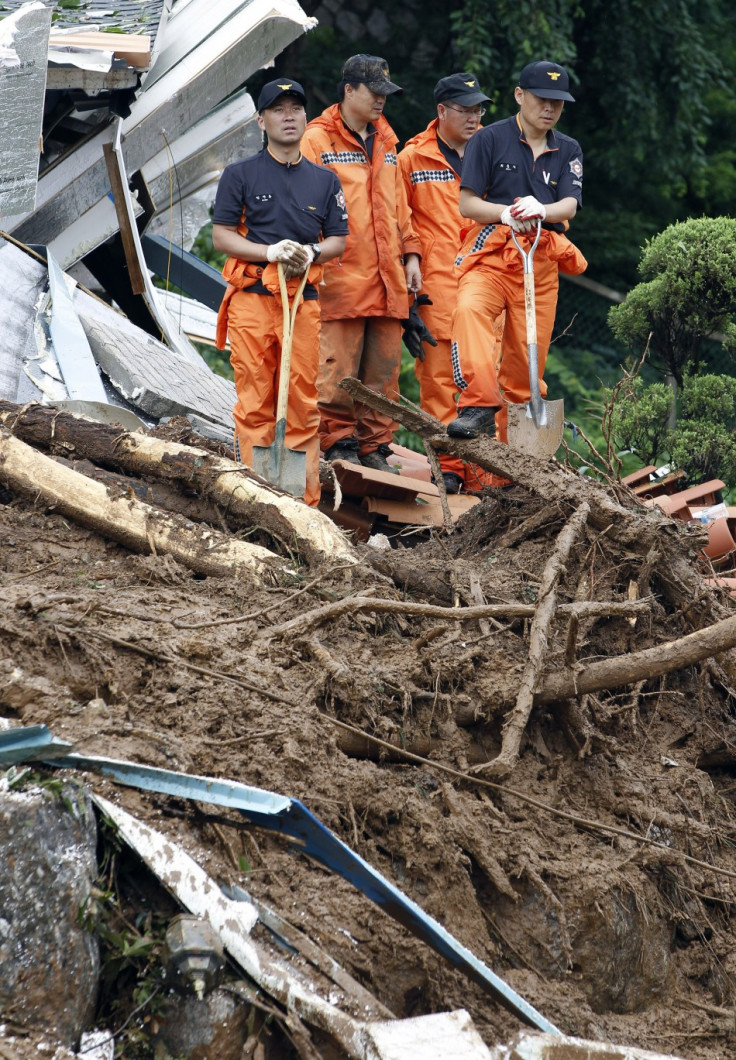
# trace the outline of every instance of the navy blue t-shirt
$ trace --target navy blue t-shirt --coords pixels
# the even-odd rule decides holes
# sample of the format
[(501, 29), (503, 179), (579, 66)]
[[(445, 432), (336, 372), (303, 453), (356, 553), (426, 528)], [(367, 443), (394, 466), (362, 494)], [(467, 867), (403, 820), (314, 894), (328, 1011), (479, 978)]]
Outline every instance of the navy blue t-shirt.
[[(524, 138), (517, 116), (510, 116), (481, 129), (469, 140), (464, 152), (461, 187), (467, 188), (486, 201), (511, 205), (516, 197), (532, 195), (545, 205), (573, 196), (582, 208), (583, 155), (579, 143), (574, 139), (553, 129), (548, 134), (548, 145), (545, 151), (535, 160), (530, 146)], [(564, 232), (565, 224), (545, 223), (544, 227)]]
[[(272, 244), (288, 238), (303, 244), (317, 242), (320, 236), (348, 235), (348, 226), (345, 199), (338, 177), (332, 170), (314, 164), (303, 157), (296, 163), (281, 163), (265, 149), (255, 156), (230, 164), (224, 169), (217, 190), (212, 223), (232, 227), (244, 224), (247, 229), (246, 238), (257, 243)], [(267, 293), (260, 283), (247, 289), (254, 293)], [(311, 293), (307, 287), (305, 298)]]

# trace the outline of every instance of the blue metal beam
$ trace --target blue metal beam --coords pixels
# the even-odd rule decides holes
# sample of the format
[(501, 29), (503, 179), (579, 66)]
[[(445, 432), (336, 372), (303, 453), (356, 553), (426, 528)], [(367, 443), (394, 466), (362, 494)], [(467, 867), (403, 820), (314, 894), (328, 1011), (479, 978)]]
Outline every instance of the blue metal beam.
[(297, 849), (318, 861), (350, 882), (362, 893), (494, 996), (497, 1001), (528, 1025), (549, 1034), (560, 1034), (560, 1030), (545, 1018), (436, 921), (326, 828), (300, 801), (238, 783), (144, 766), (129, 762), (71, 754), (60, 760), (47, 763), (54, 766), (99, 772), (129, 786), (238, 810), (253, 824), (286, 836), (293, 840)]

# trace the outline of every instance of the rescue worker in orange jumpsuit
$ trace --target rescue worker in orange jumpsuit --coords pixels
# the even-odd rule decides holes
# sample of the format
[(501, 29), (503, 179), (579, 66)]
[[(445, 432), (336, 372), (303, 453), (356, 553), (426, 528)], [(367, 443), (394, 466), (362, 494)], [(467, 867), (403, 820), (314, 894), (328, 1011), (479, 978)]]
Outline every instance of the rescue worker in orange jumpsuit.
[[(446, 425), (457, 416), (456, 397), (458, 389), (453, 377), (451, 354), (451, 321), (457, 294), (458, 275), (454, 263), (461, 240), (460, 232), (467, 224), (459, 213), (460, 182), (466, 145), (477, 130), (490, 98), (482, 92), (474, 74), (462, 72), (442, 78), (433, 89), (438, 113), (424, 131), (409, 140), (399, 154), (399, 166), (412, 214), (412, 224), (421, 242), (423, 283), (422, 292), (405, 326), (404, 340), (408, 350), (415, 358), (415, 372), (419, 383), (421, 407)], [(445, 490), (457, 494), (462, 488), (477, 490), (485, 486), (491, 476), (474, 465), (466, 465), (458, 458), (440, 454), (439, 458)]]
[(213, 248), (229, 255), (222, 274), (229, 283), (218, 316), (217, 347), (223, 349), (229, 334), (237, 398), (234, 410), (236, 459), (251, 465), (253, 446), (271, 446), (275, 435), (276, 384), (283, 336), (283, 315), (277, 268), (283, 263), (289, 297), (293, 298), (302, 275), (308, 270), (307, 282), (294, 321), (285, 439), (286, 448), (307, 451), (305, 503), (315, 507), (320, 499), (317, 381), (320, 320), (318, 290), (324, 264), (343, 253), (348, 229), (344, 197), (337, 177), (304, 158), (299, 147), (306, 127), (306, 96), (300, 83), (285, 77), (264, 85), (257, 103), (259, 128), (267, 135), (267, 146), (254, 156), (227, 166), (219, 181), (213, 216)]
[[(460, 213), (475, 222), (467, 233), (457, 261), (460, 277), (452, 330), (452, 356), (455, 381), (459, 390), (458, 417), (447, 426), (450, 437), (473, 438), (484, 432), (507, 442), (507, 403), (525, 403), (530, 399), (522, 257), (511, 239), (512, 229), (526, 250), (536, 234), (537, 219), (541, 219), (542, 233), (533, 261), (535, 284), (540, 391), (543, 397), (548, 390), (542, 378), (554, 323), (560, 271), (578, 275), (588, 266), (584, 257), (563, 234), (582, 203), (583, 155), (578, 141), (555, 130), (566, 101), (575, 102), (569, 90), (569, 76), (563, 67), (550, 61), (537, 61), (524, 66), (514, 93), (519, 113), (483, 128), (469, 141), (465, 153), (460, 195)], [(499, 372), (495, 368), (493, 322), (504, 308), (506, 312)]]
[(398, 395), (401, 360), (401, 321), (409, 315), (408, 293), (421, 289), (420, 244), (412, 228), (403, 184), (399, 175), (396, 151), (397, 138), (383, 114), (386, 97), (403, 91), (390, 80), (388, 66), (381, 57), (359, 54), (345, 61), (338, 93), (341, 99), (308, 124), (302, 145), (305, 156), (337, 174), (345, 194), (351, 224), (344, 257), (326, 265), (320, 296), (322, 318), (319, 379), (320, 441), (327, 460), (341, 459), (383, 471), (395, 471), (387, 462), (396, 421), (357, 403), (338, 386), (344, 377), (358, 377), (366, 386), (393, 399)]

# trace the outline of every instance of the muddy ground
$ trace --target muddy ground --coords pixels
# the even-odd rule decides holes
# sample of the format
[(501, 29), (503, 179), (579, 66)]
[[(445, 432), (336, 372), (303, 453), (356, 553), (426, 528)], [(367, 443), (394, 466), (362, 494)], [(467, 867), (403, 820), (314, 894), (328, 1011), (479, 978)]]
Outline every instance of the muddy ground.
[[(401, 888), (566, 1033), (629, 1044), (699, 1060), (736, 1056), (736, 893), (734, 703), (720, 670), (706, 664), (562, 704), (539, 705), (532, 713), (518, 765), (503, 786), (488, 783), (472, 768), (499, 753), (503, 717), (516, 693), (527, 655), (529, 617), (456, 623), (432, 617), (362, 611), (272, 637), (268, 630), (331, 601), (359, 594), (439, 605), (536, 601), (542, 570), (571, 511), (562, 496), (537, 528), (529, 520), (545, 505), (519, 486), (491, 493), (449, 536), (438, 532), (399, 548), (404, 580), (377, 572), (374, 550), (363, 545), (363, 563), (297, 564), (265, 586), (248, 575), (230, 580), (199, 577), (166, 556), (139, 556), (8, 490), (0, 507), (0, 713), (25, 725), (43, 723), (82, 752), (241, 781), (298, 798), (342, 839)], [(295, 853), (269, 833), (210, 822), (201, 808), (121, 789), (118, 801), (178, 840), (219, 880), (242, 885), (305, 930), (399, 1017), (465, 1007), (487, 1043), (506, 1041), (520, 1024), (484, 993), (340, 879)], [(574, 599), (625, 600), (643, 560), (588, 527), (576, 543), (557, 591), (560, 604)], [(636, 617), (582, 619), (575, 644), (578, 662), (610, 657), (678, 638), (690, 627), (656, 591), (649, 611)], [(560, 671), (570, 641), (561, 618), (551, 635), (545, 673)], [(425, 761), (401, 757), (352, 730), (398, 744)], [(515, 540), (508, 533), (523, 524), (534, 529)]]

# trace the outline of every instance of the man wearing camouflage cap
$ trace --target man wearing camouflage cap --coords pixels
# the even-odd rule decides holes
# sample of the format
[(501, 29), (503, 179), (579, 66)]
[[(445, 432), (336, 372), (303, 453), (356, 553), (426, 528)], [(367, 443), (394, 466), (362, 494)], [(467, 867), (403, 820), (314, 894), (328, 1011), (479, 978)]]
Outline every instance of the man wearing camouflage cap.
[(409, 295), (421, 288), (420, 245), (412, 227), (403, 183), (399, 175), (396, 151), (397, 138), (383, 114), (387, 97), (402, 91), (391, 79), (384, 58), (359, 53), (346, 61), (337, 93), (341, 99), (308, 124), (301, 146), (307, 158), (332, 170), (340, 179), (350, 220), (345, 256), (326, 265), (320, 296), (322, 319), (319, 378), (320, 442), (327, 460), (345, 460), (383, 471), (393, 470), (387, 462), (396, 422), (354, 401), (338, 385), (345, 376), (358, 377), (365, 385), (395, 400), (397, 394), (401, 359), (401, 320), (408, 317)]

